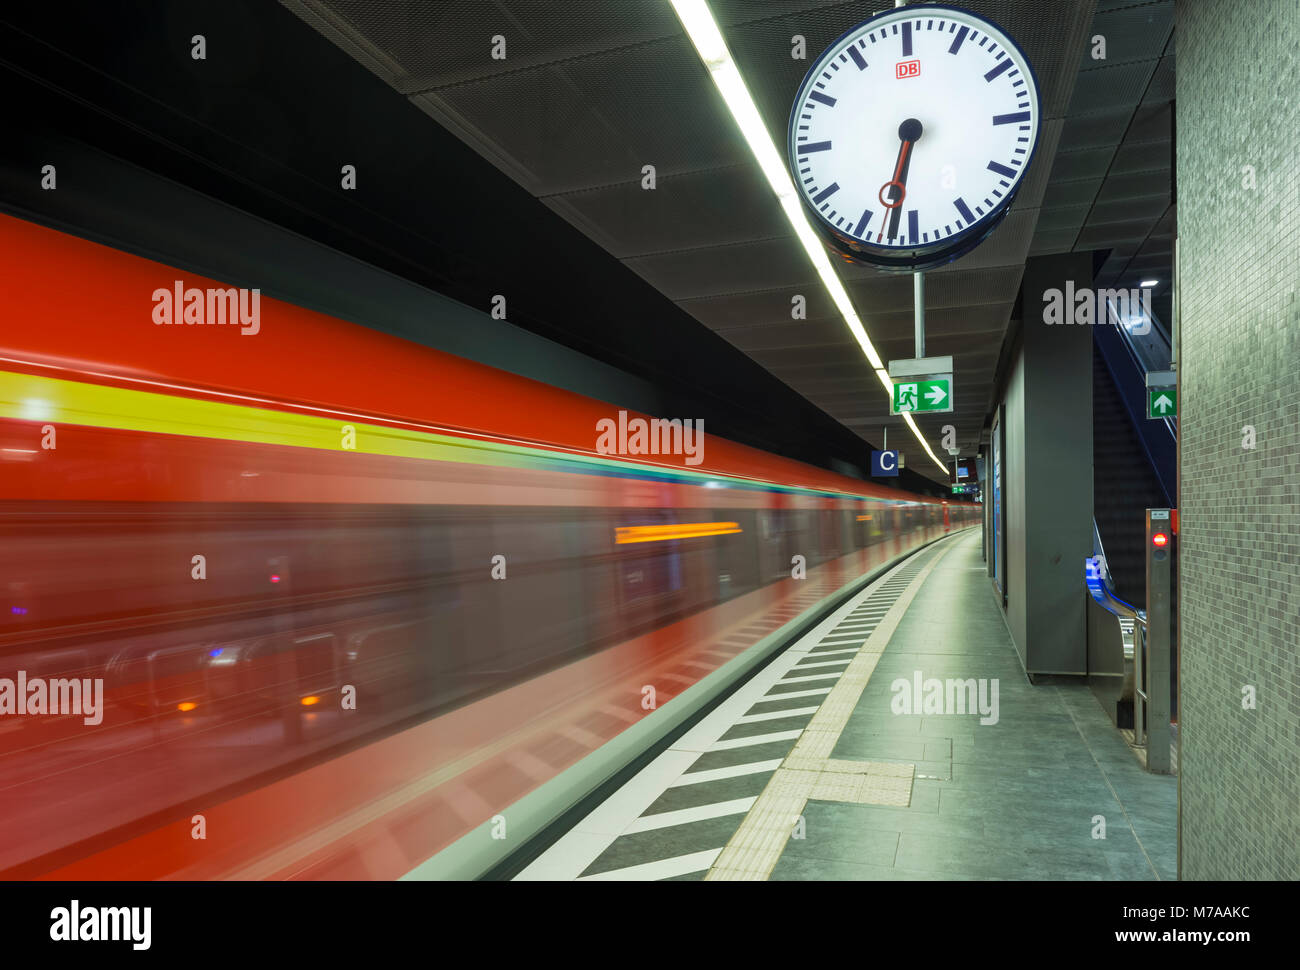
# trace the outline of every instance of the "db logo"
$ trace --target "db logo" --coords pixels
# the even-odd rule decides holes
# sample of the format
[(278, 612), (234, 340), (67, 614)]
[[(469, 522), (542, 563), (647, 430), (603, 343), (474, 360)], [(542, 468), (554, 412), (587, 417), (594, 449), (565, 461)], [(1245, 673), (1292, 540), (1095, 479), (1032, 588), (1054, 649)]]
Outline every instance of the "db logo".
[(905, 78), (918, 76), (921, 72), (921, 67), (919, 59), (909, 60), (896, 63), (896, 78), (900, 79)]

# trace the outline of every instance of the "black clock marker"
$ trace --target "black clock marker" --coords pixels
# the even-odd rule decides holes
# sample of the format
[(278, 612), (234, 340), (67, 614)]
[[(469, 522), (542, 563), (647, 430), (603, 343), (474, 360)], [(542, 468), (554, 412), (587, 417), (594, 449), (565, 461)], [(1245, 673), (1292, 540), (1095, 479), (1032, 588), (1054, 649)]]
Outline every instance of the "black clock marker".
[(1011, 67), (1012, 63), (1010, 58), (1006, 56), (999, 64), (989, 71), (984, 74), (984, 78), (987, 82), (991, 82), (1000, 75)]
[(827, 198), (836, 192), (839, 188), (838, 183), (833, 183), (814, 196), (813, 202), (817, 204), (824, 202)]

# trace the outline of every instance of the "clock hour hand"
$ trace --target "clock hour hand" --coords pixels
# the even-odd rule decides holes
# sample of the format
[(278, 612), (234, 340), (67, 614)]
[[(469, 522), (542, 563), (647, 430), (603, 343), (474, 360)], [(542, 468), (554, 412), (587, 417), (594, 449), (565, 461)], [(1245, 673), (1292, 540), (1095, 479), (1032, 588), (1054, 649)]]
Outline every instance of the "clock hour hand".
[[(900, 124), (898, 131), (900, 146), (893, 177), (881, 190), (880, 199), (890, 211), (886, 236), (892, 240), (897, 235), (901, 212), (901, 205), (906, 193), (906, 181), (911, 159), (912, 149), (923, 133), (923, 128), (918, 119), (908, 118)], [(888, 199), (885, 198), (888, 189)]]

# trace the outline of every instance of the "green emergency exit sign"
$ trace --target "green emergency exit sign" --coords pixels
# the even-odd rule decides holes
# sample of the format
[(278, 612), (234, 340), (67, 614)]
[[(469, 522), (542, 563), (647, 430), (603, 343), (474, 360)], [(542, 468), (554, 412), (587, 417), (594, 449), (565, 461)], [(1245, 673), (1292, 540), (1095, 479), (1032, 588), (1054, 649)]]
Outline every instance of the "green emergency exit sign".
[(918, 379), (894, 380), (891, 414), (914, 412), (949, 412), (953, 411), (952, 387), (952, 374), (947, 374)]
[(1147, 388), (1148, 404), (1148, 410), (1147, 415), (1149, 419), (1156, 419), (1177, 416), (1177, 390), (1172, 387), (1160, 388)]

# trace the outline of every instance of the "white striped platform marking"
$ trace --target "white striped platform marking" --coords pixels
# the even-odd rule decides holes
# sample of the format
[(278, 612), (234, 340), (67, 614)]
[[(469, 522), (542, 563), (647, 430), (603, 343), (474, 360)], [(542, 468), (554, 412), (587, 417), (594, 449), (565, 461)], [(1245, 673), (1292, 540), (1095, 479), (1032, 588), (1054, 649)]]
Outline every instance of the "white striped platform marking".
[[(846, 649), (827, 651), (819, 651), (807, 654), (808, 659), (815, 659), (819, 660), (824, 657), (833, 657), (837, 656), (846, 657), (853, 655), (859, 652), (857, 648)], [(807, 661), (801, 661), (796, 667), (801, 668), (807, 664)]]
[(747, 797), (671, 811), (642, 816), (633, 821), (624, 831), (624, 835), (650, 831), (747, 812), (757, 799), (757, 795)]
[(824, 680), (830, 677), (838, 677), (842, 671), (835, 671), (833, 672), (825, 672), (802, 676), (785, 676), (779, 683), (786, 684)]
[(817, 706), (812, 706), (755, 714), (747, 714), (736, 720), (736, 725), (753, 723), (815, 713), (818, 708)]
[[(807, 664), (796, 665), (792, 672), (803, 673), (814, 671), (819, 671), (824, 674), (841, 672), (846, 665), (851, 662), (851, 658), (845, 657), (838, 660), (825, 663)], [(782, 683), (789, 683), (791, 678), (787, 677), (782, 679)]]
[(721, 851), (721, 847), (690, 854), (591, 875), (580, 877), (579, 881), (631, 881), (660, 880), (708, 869)]
[(692, 772), (682, 775), (667, 788), (685, 787), (690, 785), (773, 771), (782, 764), (782, 759), (773, 759), (744, 764)]
[(786, 731), (729, 740), (718, 740), (708, 747), (708, 751), (720, 751), (753, 746), (780, 741), (797, 739), (802, 733), (802, 729), (795, 729)]
[(773, 700), (784, 700), (793, 698), (810, 697), (828, 694), (832, 688), (830, 687), (824, 687), (797, 691), (785, 692), (769, 695), (765, 695), (753, 703), (760, 703)]

